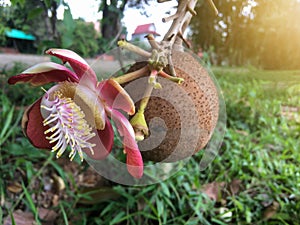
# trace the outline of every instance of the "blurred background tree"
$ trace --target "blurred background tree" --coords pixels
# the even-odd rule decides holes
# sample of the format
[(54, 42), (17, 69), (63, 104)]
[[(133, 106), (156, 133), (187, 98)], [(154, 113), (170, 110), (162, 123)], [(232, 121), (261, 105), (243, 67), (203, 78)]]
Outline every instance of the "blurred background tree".
[[(205, 0), (199, 2), (196, 8), (197, 16), (193, 17), (190, 27), (190, 38), (193, 43), (193, 51), (197, 53), (202, 51), (209, 62), (215, 65), (225, 65), (234, 66), (249, 65), (265, 69), (300, 69), (300, 25), (298, 24), (300, 12), (300, 0), (276, 0), (272, 1), (266, 0), (214, 0), (220, 14), (216, 16)], [(50, 47), (58, 47), (71, 48), (86, 57), (102, 53), (113, 47), (120, 35), (126, 32), (121, 22), (126, 7), (135, 7), (146, 13), (145, 6), (152, 0), (98, 0), (99, 8), (103, 15), (100, 24), (101, 31), (99, 35), (92, 29), (92, 25), (81, 20), (74, 21), (69, 7), (64, 0), (12, 0), (10, 6), (1, 5), (0, 40), (3, 44), (5, 37), (4, 32), (5, 28), (13, 28), (32, 33), (37, 39), (35, 45), (39, 52)], [(64, 7), (65, 13), (62, 21), (57, 20), (57, 10), (60, 5)]]
[(117, 40), (124, 30), (122, 26), (121, 21), (124, 15), (124, 11), (126, 6), (130, 7), (143, 8), (143, 4), (148, 4), (148, 0), (101, 0), (99, 3), (99, 11), (102, 11), (103, 14), (101, 22), (101, 32), (103, 40), (101, 42), (103, 45), (103, 47), (109, 45), (107, 46), (112, 47), (116, 40)]
[(196, 9), (198, 15), (193, 18), (191, 25), (191, 36), (195, 48), (210, 52), (213, 49), (214, 54), (211, 55), (213, 63), (219, 65), (223, 64), (233, 66), (237, 66), (249, 64), (266, 69), (300, 69), (300, 27), (299, 23), (300, 7), (300, 2), (297, 0), (276, 0), (272, 1), (264, 0), (242, 0), (238, 1), (234, 0), (213, 0), (220, 12), (216, 17), (211, 10), (208, 10), (207, 2), (205, 1), (198, 5)]
[[(143, 4), (148, 4), (148, 0), (109, 0), (99, 1), (99, 11), (103, 14), (100, 27), (102, 32), (98, 36), (90, 23), (86, 23), (82, 20), (75, 21), (72, 16), (69, 6), (64, 0), (12, 0), (10, 5), (5, 5), (5, 3), (0, 3), (1, 20), (0, 31), (0, 40), (4, 41), (5, 37), (4, 30), (7, 28), (12, 29), (16, 29), (33, 34), (37, 38), (36, 45), (38, 52), (43, 52), (46, 48), (53, 47), (71, 48), (84, 56), (92, 56), (98, 53), (105, 52), (108, 47), (112, 47), (121, 34), (127, 31), (122, 26), (121, 22), (124, 12), (126, 6), (131, 7), (143, 8)], [(60, 22), (57, 17), (57, 10), (60, 6), (64, 6), (64, 18)]]
[[(77, 19), (73, 21), (73, 25), (72, 29), (68, 28), (68, 26), (65, 26), (65, 23), (60, 25), (59, 29), (60, 33), (64, 34), (64, 31), (71, 32), (67, 30), (69, 29), (73, 32), (68, 35), (64, 35), (64, 36), (68, 37), (63, 39), (65, 43), (63, 45), (68, 47), (63, 47), (72, 49), (76, 52), (83, 57), (87, 57), (96, 55), (98, 52), (99, 48), (97, 40), (101, 39), (100, 38), (100, 34), (97, 33), (92, 22), (90, 23), (85, 22), (83, 19)], [(66, 39), (71, 35), (72, 35), (70, 40)]]
[(15, 0), (11, 2), (11, 6), (1, 7), (1, 11), (2, 15), (1, 18), (6, 27), (22, 30), (23, 31), (32, 33), (36, 36), (41, 39), (45, 38), (55, 40), (58, 38), (57, 29), (57, 10), (59, 6), (64, 2), (60, 0), (47, 0), (43, 1), (29, 0)]

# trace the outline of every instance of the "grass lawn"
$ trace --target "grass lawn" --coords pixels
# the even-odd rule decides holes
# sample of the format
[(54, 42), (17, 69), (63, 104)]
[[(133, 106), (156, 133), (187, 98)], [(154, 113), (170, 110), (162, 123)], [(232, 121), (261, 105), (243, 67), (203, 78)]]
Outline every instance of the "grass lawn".
[(5, 83), (9, 76), (16, 74), (24, 69), (24, 65), (16, 64), (13, 69), (0, 71), (1, 81), (0, 99), (1, 103), (0, 160), (0, 220), (5, 224), (29, 224), (33, 221), (38, 224), (188, 224), (300, 224), (300, 71), (263, 71), (250, 68), (212, 68), (223, 92), (226, 104), (227, 116), (227, 130), (219, 154), (204, 172), (199, 170), (201, 152), (190, 159), (184, 168), (164, 182), (143, 187), (130, 187), (116, 184), (102, 178), (86, 164), (69, 163), (67, 158), (56, 159), (51, 152), (34, 149), (22, 133), (20, 124), (24, 108), (33, 102), (43, 91), (39, 88), (33, 88), (26, 85), (9, 86)]

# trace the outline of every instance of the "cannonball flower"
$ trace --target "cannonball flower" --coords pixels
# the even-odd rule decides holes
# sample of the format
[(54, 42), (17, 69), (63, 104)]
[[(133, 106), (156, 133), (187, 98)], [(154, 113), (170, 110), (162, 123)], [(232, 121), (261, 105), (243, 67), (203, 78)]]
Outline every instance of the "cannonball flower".
[[(34, 86), (44, 85), (50, 83), (56, 83), (48, 91), (28, 108), (23, 115), (22, 126), (25, 134), (35, 148), (46, 149), (51, 149), (59, 157), (68, 150), (71, 161), (77, 153), (83, 161), (84, 155), (95, 160), (102, 160), (110, 153), (113, 145), (114, 135), (113, 128), (110, 121), (113, 120), (119, 133), (123, 139), (124, 151), (126, 154), (126, 162), (128, 171), (134, 178), (141, 178), (143, 174), (143, 161), (135, 139), (134, 131), (130, 123), (121, 111), (125, 112), (132, 116), (135, 112), (134, 103), (126, 91), (113, 79), (98, 81), (95, 73), (85, 60), (74, 52), (66, 49), (50, 49), (45, 52), (62, 60), (64, 65), (51, 62), (43, 62), (31, 67), (18, 75), (9, 77), (8, 84), (29, 83)], [(72, 69), (65, 66), (67, 62)]]

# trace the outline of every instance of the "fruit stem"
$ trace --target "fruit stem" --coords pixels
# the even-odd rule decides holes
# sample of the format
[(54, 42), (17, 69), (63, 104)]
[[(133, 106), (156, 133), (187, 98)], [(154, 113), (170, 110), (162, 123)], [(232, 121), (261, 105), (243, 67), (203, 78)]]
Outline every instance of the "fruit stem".
[(150, 75), (148, 79), (148, 83), (153, 85), (154, 89), (160, 89), (162, 88), (161, 84), (157, 82), (157, 77), (158, 71), (156, 70), (151, 70), (151, 71)]
[(218, 10), (213, 1), (214, 0), (207, 0), (210, 5), (214, 11), (216, 16), (217, 16), (219, 12), (218, 11)]
[(171, 81), (175, 82), (179, 84), (182, 84), (184, 81), (184, 79), (179, 77), (175, 77), (168, 74), (162, 70), (163, 71), (161, 71), (157, 74), (160, 75), (160, 76), (170, 80)]
[(144, 113), (145, 112), (141, 110), (137, 110), (139, 111), (134, 115), (130, 121), (131, 124), (133, 128), (135, 133), (135, 137), (136, 141), (140, 141), (144, 140), (144, 137), (149, 135), (149, 131), (145, 118)]
[(130, 43), (124, 40), (119, 40), (121, 41), (117, 41), (119, 42), (117, 43), (119, 47), (124, 48), (132, 52), (136, 53), (141, 56), (143, 56), (149, 58), (151, 57), (151, 53), (147, 51), (145, 51), (145, 50)]
[(130, 121), (131, 125), (132, 125), (135, 132), (135, 137), (136, 141), (140, 141), (144, 140), (145, 136), (148, 136), (148, 127), (145, 118), (144, 113), (150, 99), (151, 94), (154, 88), (152, 84), (147, 84), (147, 86), (142, 99), (140, 103), (138, 111), (133, 117)]
[(145, 36), (147, 39), (149, 43), (152, 48), (152, 49), (161, 50), (161, 48), (157, 42), (156, 43), (155, 38), (153, 34), (149, 34)]
[(114, 80), (120, 84), (123, 84), (131, 81), (135, 79), (139, 78), (143, 76), (149, 72), (149, 68), (148, 65), (142, 68), (132, 72), (122, 75), (118, 77), (112, 78)]
[(147, 84), (147, 86), (142, 99), (140, 103), (139, 109), (138, 111), (144, 112), (146, 108), (150, 98), (152, 92), (154, 87), (153, 86), (152, 84)]

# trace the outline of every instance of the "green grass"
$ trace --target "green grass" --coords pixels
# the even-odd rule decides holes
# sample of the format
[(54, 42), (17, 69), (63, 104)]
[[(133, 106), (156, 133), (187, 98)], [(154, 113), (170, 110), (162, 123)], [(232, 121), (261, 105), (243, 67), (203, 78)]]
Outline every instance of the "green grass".
[[(13, 217), (17, 209), (32, 213), (34, 221), (38, 224), (44, 224), (38, 209), (43, 208), (54, 211), (58, 215), (53, 219), (55, 224), (186, 224), (300, 224), (300, 125), (297, 121), (300, 112), (289, 112), (290, 117), (283, 116), (282, 107), (300, 107), (300, 95), (298, 86), (300, 82), (300, 71), (261, 71), (250, 68), (212, 68), (222, 89), (226, 103), (228, 122), (228, 127), (219, 154), (205, 171), (200, 171), (199, 164), (202, 152), (192, 158), (182, 170), (164, 182), (143, 187), (127, 187), (107, 181), (103, 179), (88, 188), (78, 177), (89, 178), (88, 167), (85, 163), (81, 164), (74, 163), (68, 168), (62, 161), (51, 158), (50, 153), (33, 148), (21, 132), (20, 125), (20, 114), (40, 93), (40, 89), (33, 89), (25, 85), (17, 88), (8, 86), (4, 81), (9, 76), (16, 73), (16, 68), (12, 71), (4, 71), (0, 100), (1, 104), (1, 138), (2, 143), (0, 155), (0, 219)], [(213, 185), (219, 188), (214, 202), (203, 192), (205, 185)], [(21, 183), (21, 190), (15, 193), (10, 190), (14, 183)], [(59, 177), (66, 187), (59, 191), (60, 186), (55, 177)], [(49, 178), (54, 183), (48, 182)], [(233, 185), (236, 180), (238, 185)], [(47, 185), (52, 188), (47, 190)]]

